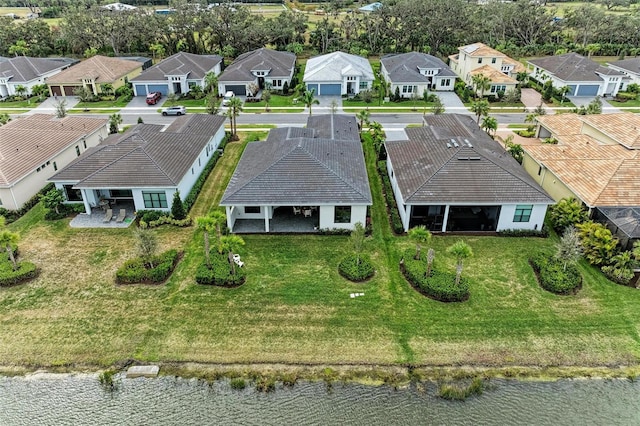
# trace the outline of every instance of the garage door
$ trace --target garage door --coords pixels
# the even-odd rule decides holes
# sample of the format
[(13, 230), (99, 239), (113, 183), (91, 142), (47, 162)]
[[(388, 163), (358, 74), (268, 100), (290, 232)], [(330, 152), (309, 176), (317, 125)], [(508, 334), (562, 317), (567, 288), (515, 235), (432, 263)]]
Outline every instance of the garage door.
[(246, 86), (244, 85), (225, 85), (225, 94), (227, 91), (231, 91), (237, 96), (246, 96)]
[(577, 92), (576, 96), (596, 96), (598, 92), (599, 88), (599, 85), (580, 85)]
[(135, 91), (137, 96), (145, 96), (147, 95), (146, 86), (147, 85), (141, 84), (136, 84), (135, 87)]
[(63, 86), (65, 96), (74, 96), (74, 92), (79, 86)]
[(341, 95), (342, 88), (341, 84), (321, 84), (320, 87), (319, 95), (324, 95), (322, 96), (331, 95)]
[(169, 85), (163, 84), (157, 84), (155, 85), (148, 85), (148, 88), (149, 92), (159, 92), (163, 95), (165, 96), (169, 93), (168, 86)]
[(308, 91), (312, 91), (312, 89), (317, 96), (318, 94), (318, 85), (316, 84), (307, 84), (307, 89)]
[(51, 91), (54, 96), (62, 96), (62, 92), (61, 91), (60, 86), (51, 86)]

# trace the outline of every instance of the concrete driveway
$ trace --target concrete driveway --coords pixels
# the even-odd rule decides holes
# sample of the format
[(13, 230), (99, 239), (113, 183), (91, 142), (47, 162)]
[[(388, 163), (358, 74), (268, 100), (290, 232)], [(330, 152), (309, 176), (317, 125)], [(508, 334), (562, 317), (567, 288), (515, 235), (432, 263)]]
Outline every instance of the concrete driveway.
[(327, 114), (331, 113), (332, 102), (335, 102), (337, 109), (336, 107), (335, 113), (343, 113), (342, 104), (342, 96), (317, 96), (316, 98), (320, 103), (317, 105), (312, 106), (312, 110), (317, 109), (321, 114)]
[[(572, 103), (576, 105), (576, 107), (582, 107), (582, 106), (586, 107), (596, 98), (592, 97), (579, 97), (571, 96), (573, 97), (568, 97)], [(604, 98), (599, 98), (602, 102), (602, 107), (603, 113), (616, 113), (621, 111), (617, 108), (608, 103)]]
[(55, 97), (50, 97), (45, 100), (35, 108), (25, 113), (25, 115), (40, 114), (51, 114), (55, 113), (55, 107), (58, 102), (64, 100), (66, 103), (66, 109), (72, 108), (79, 103), (78, 97), (72, 96), (68, 96), (64, 97), (60, 96), (53, 96)]
[(452, 92), (434, 92), (441, 100), (445, 108), (445, 113), (465, 113), (469, 112), (455, 92), (451, 91)]
[(146, 105), (146, 96), (134, 96), (132, 100), (127, 104), (126, 108), (143, 108), (147, 109), (152, 108), (158, 108), (167, 100), (167, 96), (162, 96), (160, 100), (154, 105)]
[(527, 110), (531, 111), (538, 107), (541, 103), (544, 107), (541, 94), (535, 90), (531, 88), (522, 88), (521, 91), (521, 101), (525, 106)]

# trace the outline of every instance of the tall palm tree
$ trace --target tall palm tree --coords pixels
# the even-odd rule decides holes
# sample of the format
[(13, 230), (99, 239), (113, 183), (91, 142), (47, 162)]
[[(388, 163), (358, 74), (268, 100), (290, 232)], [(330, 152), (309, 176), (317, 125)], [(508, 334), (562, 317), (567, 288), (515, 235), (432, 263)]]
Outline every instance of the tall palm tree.
[(477, 74), (472, 77), (472, 83), (475, 88), (476, 94), (479, 90), (481, 99), (484, 95), (484, 91), (489, 89), (491, 85), (491, 79), (483, 74)]
[(229, 100), (228, 105), (227, 116), (229, 117), (231, 124), (231, 130), (234, 141), (237, 139), (237, 116), (242, 112), (243, 108), (242, 100), (238, 97), (234, 97)]
[(2, 216), (0, 216), (0, 247), (5, 247), (7, 253), (9, 258), (12, 263), (14, 272), (18, 267), (14, 254), (13, 247), (19, 240), (19, 234), (12, 232), (5, 228), (5, 218)]
[(368, 126), (369, 124), (370, 112), (367, 110), (361, 110), (356, 114), (356, 118), (360, 121), (360, 129), (362, 130), (363, 129), (365, 122)]
[(318, 106), (319, 102), (315, 97), (315, 89), (310, 90), (312, 91), (307, 90), (303, 93), (302, 98), (302, 100), (305, 106), (309, 108), (309, 115), (312, 115), (312, 105), (316, 104)]
[(447, 252), (451, 254), (456, 257), (457, 261), (456, 274), (456, 285), (459, 285), (462, 271), (463, 267), (463, 263), (464, 259), (471, 257), (473, 255), (473, 251), (469, 245), (463, 241), (458, 241), (447, 249)]
[(428, 231), (424, 225), (420, 225), (409, 230), (408, 235), (410, 239), (416, 243), (416, 252), (415, 259), (420, 261), (421, 255), (421, 246), (424, 244), (428, 244), (431, 239), (432, 235), (429, 230)]
[(470, 109), (477, 117), (477, 124), (479, 124), (481, 115), (482, 116), (487, 116), (489, 112), (490, 108), (489, 102), (488, 101), (483, 99), (483, 100), (476, 101), (472, 103)]
[(221, 242), (222, 234), (223, 234), (222, 230), (226, 223), (226, 214), (219, 210), (214, 210), (207, 215), (213, 222), (216, 232), (217, 244), (217, 248), (218, 252), (222, 253)]
[(221, 244), (224, 250), (228, 251), (228, 259), (230, 263), (232, 275), (236, 274), (235, 267), (236, 265), (233, 259), (234, 252), (246, 243), (244, 241), (239, 235), (231, 234), (233, 235), (227, 235), (221, 238)]
[(208, 216), (205, 216), (196, 218), (196, 222), (198, 229), (203, 230), (204, 239), (205, 257), (206, 263), (208, 268), (211, 269), (210, 250), (210, 245), (209, 236), (210, 232), (214, 230), (216, 226), (216, 222), (212, 217)]
[(216, 97), (218, 94), (218, 77), (215, 73), (210, 71), (211, 72), (207, 72), (204, 78), (205, 88), (205, 92), (210, 93), (214, 93)]
[(483, 119), (481, 127), (486, 131), (488, 135), (493, 137), (492, 133), (496, 133), (494, 132), (497, 131), (498, 125), (496, 118), (489, 116), (487, 116)]

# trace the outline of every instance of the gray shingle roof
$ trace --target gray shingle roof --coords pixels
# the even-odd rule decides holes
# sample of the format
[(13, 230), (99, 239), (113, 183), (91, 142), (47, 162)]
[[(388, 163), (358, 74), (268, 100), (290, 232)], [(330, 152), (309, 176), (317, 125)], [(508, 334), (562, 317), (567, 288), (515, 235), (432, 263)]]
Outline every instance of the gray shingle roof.
[(132, 79), (131, 82), (165, 80), (168, 75), (187, 75), (189, 79), (203, 79), (206, 74), (222, 61), (222, 57), (218, 55), (198, 55), (185, 52), (180, 52), (165, 59), (159, 63), (149, 68), (138, 76)]
[(530, 63), (555, 75), (558, 79), (569, 82), (592, 81), (601, 82), (602, 78), (597, 73), (605, 75), (615, 75), (624, 76), (619, 72), (601, 65), (589, 59), (572, 52), (566, 54), (555, 56), (551, 56), (537, 59), (529, 60)]
[(18, 56), (19, 57), (9, 58), (5, 61), (0, 61), (0, 76), (5, 77), (11, 77), (11, 83), (16, 83), (27, 82), (36, 79), (44, 74), (57, 69), (62, 69), (79, 62), (79, 60), (67, 58), (37, 58)]
[(463, 203), (553, 203), (553, 201), (512, 157), (496, 142), (489, 137), (479, 128), (471, 117), (455, 114), (432, 115), (425, 118), (427, 127), (406, 129), (408, 141), (386, 141), (386, 147), (405, 204)]
[(610, 63), (611, 66), (615, 66), (628, 71), (632, 73), (640, 75), (640, 58), (634, 58), (626, 59), (613, 62)]
[(211, 138), (224, 123), (224, 117), (207, 115), (193, 115), (184, 120), (182, 116), (179, 123), (172, 129), (173, 124), (164, 132), (160, 132), (159, 126), (151, 125), (137, 125), (122, 135), (112, 135), (97, 146), (88, 150), (70, 164), (51, 177), (49, 181), (65, 181), (76, 182), (75, 186), (81, 188), (122, 187), (126, 188), (145, 187), (173, 187), (177, 186)]
[(315, 130), (314, 137), (319, 138), (339, 140), (351, 140), (360, 141), (360, 137), (358, 127), (358, 122), (354, 115), (333, 114), (323, 115), (309, 116), (307, 122), (307, 128), (311, 128)]
[(430, 78), (420, 73), (419, 68), (436, 69), (440, 69), (435, 76), (444, 77), (442, 76), (456, 77), (456, 74), (440, 59), (431, 55), (417, 52), (411, 52), (402, 54), (389, 54), (382, 57), (381, 62), (384, 66), (392, 83), (409, 83), (428, 82)]
[(233, 63), (224, 70), (219, 79), (220, 82), (252, 82), (257, 78), (250, 72), (253, 70), (270, 70), (268, 76), (271, 78), (286, 78), (291, 75), (295, 66), (296, 55), (289, 52), (277, 51), (264, 48), (245, 53), (237, 57)]
[[(311, 126), (320, 123), (327, 123), (325, 118), (310, 120), (306, 132), (299, 132), (288, 129), (274, 129), (265, 142), (250, 143), (246, 148), (223, 196), (221, 205), (262, 205), (347, 204), (371, 204), (372, 199), (360, 140), (346, 139), (331, 139), (318, 137), (319, 129)], [(355, 120), (355, 116), (345, 116), (336, 121)], [(313, 133), (314, 137), (300, 137), (306, 133)]]

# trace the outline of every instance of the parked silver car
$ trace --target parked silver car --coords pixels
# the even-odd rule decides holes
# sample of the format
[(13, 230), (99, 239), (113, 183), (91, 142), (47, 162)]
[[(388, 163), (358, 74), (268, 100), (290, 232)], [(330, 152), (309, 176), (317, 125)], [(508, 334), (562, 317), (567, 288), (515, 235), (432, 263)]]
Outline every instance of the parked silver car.
[(174, 115), (180, 116), (186, 114), (186, 108), (183, 106), (174, 106), (170, 107), (167, 107), (162, 109), (162, 114), (163, 116)]

